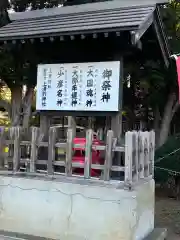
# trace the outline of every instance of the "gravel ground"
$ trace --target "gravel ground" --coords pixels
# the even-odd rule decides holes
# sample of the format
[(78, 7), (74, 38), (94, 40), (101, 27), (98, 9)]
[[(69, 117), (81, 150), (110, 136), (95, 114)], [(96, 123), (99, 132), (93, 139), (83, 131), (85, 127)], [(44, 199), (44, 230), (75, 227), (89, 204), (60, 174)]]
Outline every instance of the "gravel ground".
[(156, 200), (156, 205), (155, 222), (157, 227), (164, 227), (168, 229), (168, 240), (180, 240), (180, 201), (163, 197), (157, 197)]

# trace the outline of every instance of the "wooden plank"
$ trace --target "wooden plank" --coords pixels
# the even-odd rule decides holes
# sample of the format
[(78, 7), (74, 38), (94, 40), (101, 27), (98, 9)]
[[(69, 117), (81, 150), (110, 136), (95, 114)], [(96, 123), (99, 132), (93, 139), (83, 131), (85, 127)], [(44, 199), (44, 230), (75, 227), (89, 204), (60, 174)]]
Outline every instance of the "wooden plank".
[(66, 155), (66, 163), (65, 168), (66, 176), (71, 176), (72, 174), (72, 164), (73, 148), (73, 129), (68, 128), (67, 133), (67, 140)]
[(136, 162), (135, 161), (136, 157), (135, 159), (136, 155), (136, 144), (135, 139), (136, 141), (136, 137), (135, 134), (136, 136), (136, 131), (132, 131), (132, 181), (136, 181)]
[(50, 127), (49, 132), (48, 150), (48, 160), (47, 164), (48, 174), (51, 175), (52, 175), (54, 171), (53, 167), (53, 163), (55, 158), (55, 150), (56, 134), (56, 128), (52, 127)]
[[(95, 150), (104, 151), (106, 148), (106, 146), (104, 145), (92, 145), (92, 148)], [(113, 148), (112, 151), (119, 152), (125, 152), (125, 147), (123, 146), (117, 146)], [(55, 147), (62, 148), (66, 149), (66, 143), (57, 142), (55, 145)], [(27, 146), (32, 144), (31, 143), (30, 141), (29, 141), (22, 141), (21, 140), (20, 145), (24, 146), (23, 145)], [(48, 147), (48, 142), (39, 142), (38, 145), (40, 147)], [(84, 148), (85, 150), (85, 144), (75, 144), (74, 147), (79, 148)], [(13, 144), (13, 140), (5, 140), (5, 144)]]
[(134, 134), (133, 139), (133, 147), (134, 151), (133, 149), (134, 153), (133, 156), (134, 160), (133, 169), (134, 167), (133, 173), (134, 171), (133, 181), (138, 181), (139, 177), (139, 165), (138, 150), (138, 137), (139, 133), (137, 131), (133, 131)]
[(5, 148), (4, 150), (5, 144), (5, 140), (4, 142), (5, 138), (5, 127), (3, 126), (1, 127), (0, 138), (0, 169), (3, 169), (5, 166), (5, 161), (4, 163), (5, 157)]
[(152, 143), (153, 147), (152, 152), (152, 175), (154, 178), (154, 165), (155, 151), (156, 150), (155, 145), (155, 132), (153, 131), (151, 132), (152, 136)]
[(66, 149), (67, 145), (67, 143), (66, 142), (62, 143), (58, 142), (55, 144), (55, 147), (60, 148)]
[(141, 131), (139, 132), (138, 141), (138, 145), (139, 151), (138, 149), (139, 167), (139, 176), (141, 179), (144, 178), (144, 144), (143, 139), (144, 141), (143, 132)]
[(103, 128), (99, 128), (97, 131), (97, 135), (99, 140), (102, 141), (103, 141), (103, 137), (104, 131), (103, 133)]
[(40, 134), (43, 134), (44, 137), (47, 138), (48, 132), (50, 125), (50, 117), (46, 115), (42, 115), (44, 114), (42, 112), (40, 115)]
[[(124, 172), (125, 171), (125, 167), (117, 166), (112, 166), (111, 169), (112, 171), (116, 171), (116, 172), (120, 171)], [(94, 169), (100, 170), (104, 170), (104, 165), (96, 164), (91, 164), (91, 168)], [(77, 168), (82, 168), (82, 169), (84, 168), (84, 164), (82, 163), (76, 162), (72, 162), (72, 167)], [(61, 166), (65, 167), (66, 165), (65, 161), (54, 161), (53, 164), (55, 166)], [(36, 164), (41, 165), (45, 165), (47, 164), (47, 160), (38, 160), (37, 159)], [(23, 163), (25, 163), (28, 159), (21, 158), (20, 162)]]
[(40, 147), (48, 147), (49, 145), (49, 143), (47, 142), (39, 142), (38, 145)]
[[(119, 144), (121, 140), (122, 136), (122, 114), (123, 96), (123, 88), (124, 70), (124, 63), (123, 65), (124, 60), (122, 55), (118, 52), (117, 51), (114, 55), (114, 59), (118, 61), (120, 61), (119, 78), (119, 112), (115, 113), (115, 115), (111, 117), (111, 131), (112, 129), (114, 133), (114, 137), (118, 138), (117, 139), (117, 143)], [(120, 159), (121, 154), (117, 154), (118, 158)], [(119, 161), (118, 165), (120, 163)]]
[(112, 130), (110, 130), (107, 132), (106, 145), (105, 157), (104, 172), (104, 181), (109, 181), (110, 179), (110, 173), (112, 165), (112, 155), (113, 141), (113, 137), (114, 135)]
[(12, 134), (14, 134), (14, 149), (13, 164), (13, 172), (17, 172), (19, 170), (20, 160), (20, 156), (21, 152), (20, 147), (20, 134), (21, 128), (19, 127), (14, 127), (12, 130)]
[(149, 146), (149, 173), (153, 178), (154, 176), (154, 163), (155, 147), (155, 132), (153, 131), (151, 131), (149, 135), (149, 143), (150, 141)]
[[(8, 170), (9, 166), (8, 162), (9, 152), (10, 149), (8, 144), (6, 142), (6, 138), (7, 138), (9, 134), (9, 131), (6, 127), (4, 130), (4, 142), (5, 140), (4, 144), (5, 148), (4, 149), (4, 166), (5, 170)], [(13, 145), (13, 142), (12, 143)], [(12, 149), (12, 146), (11, 147)]]
[(35, 127), (33, 127), (32, 130), (31, 148), (30, 164), (30, 172), (34, 173), (35, 171), (36, 173), (36, 167), (37, 155), (38, 149), (37, 142), (39, 134), (39, 128)]
[(144, 176), (147, 177), (149, 176), (149, 132), (145, 131), (147, 132), (143, 132), (143, 137), (144, 153)]
[(73, 139), (76, 135), (76, 117), (74, 116), (68, 116), (68, 128), (72, 129), (73, 133)]
[(86, 134), (86, 138), (85, 153), (85, 157), (84, 172), (84, 176), (87, 180), (90, 176), (91, 167), (92, 159), (92, 145), (93, 135), (93, 131), (94, 130), (91, 129), (87, 130)]
[(124, 180), (125, 182), (125, 186), (129, 188), (131, 188), (132, 184), (132, 169), (133, 171), (132, 166), (132, 154), (133, 148), (132, 143), (133, 133), (131, 132), (126, 132), (125, 139), (125, 180)]

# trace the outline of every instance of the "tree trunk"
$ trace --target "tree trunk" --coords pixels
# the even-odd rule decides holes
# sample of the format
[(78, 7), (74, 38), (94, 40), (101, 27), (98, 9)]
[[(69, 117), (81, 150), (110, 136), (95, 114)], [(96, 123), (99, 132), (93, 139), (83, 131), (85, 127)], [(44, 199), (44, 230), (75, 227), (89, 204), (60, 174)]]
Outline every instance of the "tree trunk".
[(14, 126), (20, 125), (21, 119), (21, 115), (22, 109), (21, 111), (22, 103), (22, 88), (20, 87), (16, 87), (11, 89), (11, 104), (12, 108), (11, 119), (11, 125)]
[(24, 128), (28, 128), (29, 127), (29, 123), (32, 111), (32, 103), (34, 92), (34, 88), (30, 88), (28, 89), (27, 89), (26, 93), (23, 99), (23, 126)]
[(173, 117), (178, 108), (179, 104), (174, 104), (175, 102), (176, 97), (174, 93), (171, 93), (169, 96), (168, 100), (166, 104), (162, 120), (160, 130), (159, 136), (158, 147), (161, 147), (166, 141), (168, 137), (170, 128), (170, 125)]

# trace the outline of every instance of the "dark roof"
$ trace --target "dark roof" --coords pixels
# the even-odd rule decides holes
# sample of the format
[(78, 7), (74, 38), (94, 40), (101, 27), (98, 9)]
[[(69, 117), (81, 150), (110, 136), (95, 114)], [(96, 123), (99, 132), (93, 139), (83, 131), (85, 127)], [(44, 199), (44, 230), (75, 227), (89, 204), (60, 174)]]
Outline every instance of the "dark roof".
[(143, 29), (141, 36), (151, 24), (153, 20), (153, 15), (157, 2), (161, 3), (166, 1), (150, 0), (113, 0), (115, 1), (77, 5), (79, 6), (62, 7), (50, 9), (32, 11), (21, 13), (11, 14), (10, 16), (13, 21), (0, 29), (0, 40), (7, 40), (42, 37), (48, 36), (67, 35), (100, 32), (117, 31), (128, 30), (132, 31), (134, 30)]
[(43, 9), (39, 10), (22, 12), (11, 13), (9, 14), (11, 21), (18, 20), (28, 19), (45, 17), (50, 17), (58, 15), (64, 15), (75, 14), (93, 12), (103, 11), (110, 10), (118, 8), (122, 8), (143, 6), (149, 6), (157, 4), (161, 4), (169, 1), (167, 0), (112, 0), (114, 1), (101, 2), (85, 4), (71, 6), (47, 9)]

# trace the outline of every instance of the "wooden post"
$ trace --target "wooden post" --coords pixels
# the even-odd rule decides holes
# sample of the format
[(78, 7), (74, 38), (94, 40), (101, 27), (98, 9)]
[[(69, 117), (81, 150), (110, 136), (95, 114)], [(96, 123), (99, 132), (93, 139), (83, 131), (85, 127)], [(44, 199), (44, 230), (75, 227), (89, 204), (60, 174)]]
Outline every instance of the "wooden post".
[(122, 117), (120, 112), (114, 116), (112, 116), (111, 123), (111, 131), (112, 129), (114, 133), (114, 137), (115, 137), (117, 138), (117, 142), (120, 143), (120, 141), (122, 133)]
[(91, 169), (92, 155), (92, 145), (93, 135), (93, 131), (94, 130), (91, 129), (87, 130), (86, 134), (86, 138), (85, 153), (85, 158), (84, 173), (84, 177), (88, 179), (90, 176)]
[(98, 138), (101, 142), (103, 140), (103, 136), (104, 132), (103, 133), (103, 128), (99, 128), (97, 132)]
[(73, 132), (73, 139), (76, 135), (76, 117), (72, 116), (68, 116), (68, 128), (71, 128)]
[(88, 129), (92, 129), (93, 127), (93, 117), (88, 117)]
[(136, 174), (134, 178), (134, 180), (138, 181), (139, 177), (139, 147), (138, 142), (139, 136), (139, 132), (134, 131), (135, 137), (135, 147), (134, 145), (135, 149), (135, 174)]
[(5, 144), (4, 139), (5, 141), (5, 127), (1, 127), (0, 138), (0, 169), (4, 168), (5, 166), (4, 167), (5, 152), (4, 153), (5, 149), (4, 148)]
[(138, 149), (137, 151), (138, 145), (138, 135), (136, 131), (133, 131), (132, 134), (132, 173), (133, 181), (138, 181)]
[(46, 116), (41, 114), (40, 117), (40, 134), (43, 134), (44, 137), (47, 138), (50, 125), (50, 120), (49, 116)]
[(106, 140), (108, 130), (112, 129), (111, 128), (111, 117), (110, 116), (106, 116), (105, 119), (105, 132), (104, 130), (105, 140)]
[(55, 157), (55, 150), (56, 134), (56, 128), (52, 127), (50, 127), (49, 132), (48, 150), (48, 156), (47, 171), (49, 175), (52, 175), (54, 173), (54, 169), (53, 164)]
[(149, 149), (149, 162), (150, 160), (149, 165), (149, 174), (153, 176), (151, 177), (154, 177), (154, 162), (155, 146), (155, 132), (153, 131), (151, 131), (149, 137), (150, 140), (148, 141), (150, 142)]
[(143, 137), (144, 153), (144, 176), (147, 177), (149, 176), (149, 161), (150, 163), (149, 156), (149, 132), (143, 132)]
[(68, 129), (67, 132), (67, 140), (66, 155), (66, 165), (65, 169), (66, 173), (66, 176), (71, 176), (72, 174), (72, 163), (73, 147), (73, 131), (72, 129)]
[(21, 150), (20, 147), (20, 134), (21, 128), (19, 127), (14, 127), (13, 132), (14, 130), (14, 149), (13, 164), (13, 171), (16, 172), (19, 170)]
[(125, 181), (124, 179), (125, 183), (125, 186), (129, 188), (133, 187), (132, 186), (132, 179), (133, 181), (132, 176), (132, 153), (133, 149), (132, 142), (133, 133), (131, 132), (126, 132), (125, 139)]
[(112, 129), (114, 133), (114, 137), (117, 138), (117, 141), (119, 145), (122, 135), (122, 114), (123, 96), (123, 80), (124, 76), (123, 69), (123, 57), (118, 53), (116, 53), (114, 57), (114, 60), (120, 61), (120, 67), (119, 72), (120, 70), (119, 88), (119, 112), (118, 112), (114, 115), (111, 118), (111, 131)]
[(30, 172), (32, 173), (36, 172), (36, 163), (37, 159), (38, 145), (37, 145), (39, 133), (39, 128), (35, 127), (33, 127), (32, 130), (31, 148), (30, 164)]
[(110, 180), (110, 176), (112, 164), (112, 155), (113, 139), (113, 135), (114, 135), (112, 130), (109, 130), (107, 133), (106, 144), (105, 157), (104, 172), (104, 179), (105, 181), (109, 181)]
[(139, 134), (139, 138), (138, 142), (139, 148), (139, 169), (140, 173), (139, 175), (141, 179), (144, 178), (144, 145), (143, 138), (144, 140), (143, 136), (143, 132), (140, 131)]

